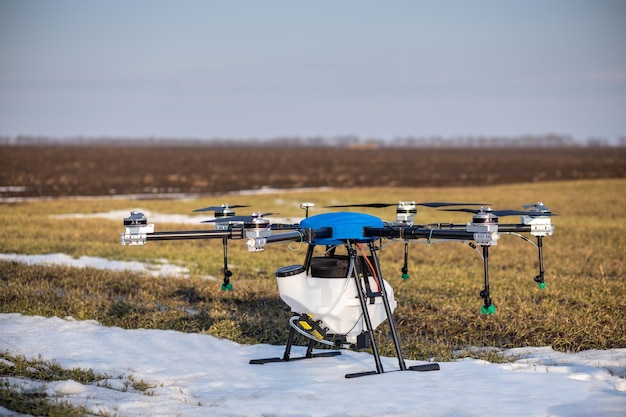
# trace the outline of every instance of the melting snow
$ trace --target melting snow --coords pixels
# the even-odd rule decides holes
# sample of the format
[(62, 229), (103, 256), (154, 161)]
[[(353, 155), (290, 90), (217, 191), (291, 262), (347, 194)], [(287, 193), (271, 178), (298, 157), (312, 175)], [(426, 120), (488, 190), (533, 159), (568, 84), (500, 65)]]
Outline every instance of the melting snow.
[[(430, 372), (393, 372), (351, 379), (344, 378), (345, 373), (374, 369), (374, 360), (368, 353), (343, 351), (340, 356), (261, 365), (249, 365), (249, 359), (282, 356), (283, 346), (241, 345), (207, 335), (158, 330), (127, 330), (102, 326), (95, 321), (76, 321), (70, 318), (29, 317), (18, 314), (1, 314), (0, 319), (0, 350), (13, 354), (55, 362), (66, 368), (82, 368), (109, 375), (110, 379), (88, 386), (72, 381), (42, 383), (11, 378), (9, 383), (29, 390), (39, 383), (50, 396), (86, 406), (92, 413), (104, 412), (120, 416), (459, 416), (495, 415), (500, 416), (623, 416), (626, 409), (626, 381), (615, 374), (626, 371), (626, 349), (584, 352), (577, 354), (557, 353), (548, 347), (514, 349), (503, 352), (520, 358), (513, 363), (493, 364), (478, 360), (465, 360), (440, 363), (441, 370)], [(385, 371), (398, 369), (396, 358), (382, 358)], [(132, 388), (131, 381), (143, 381), (149, 388), (144, 392)], [(293, 356), (303, 354), (303, 348), (297, 346)], [(420, 362), (406, 361), (410, 365)]]
[[(344, 374), (376, 369), (373, 358), (369, 353), (345, 351), (339, 356), (261, 365), (249, 365), (250, 359), (282, 356), (284, 346), (242, 345), (203, 334), (187, 334), (174, 331), (136, 329), (128, 330), (103, 326), (94, 321), (77, 321), (71, 318), (48, 318), (0, 313), (0, 351), (29, 358), (55, 362), (65, 368), (91, 369), (110, 378), (88, 385), (72, 381), (44, 382), (0, 376), (0, 380), (24, 391), (42, 390), (52, 397), (86, 407), (91, 414), (105, 413), (122, 417), (195, 416), (334, 416), (338, 417), (359, 416), (534, 416), (569, 417), (596, 416), (623, 417), (626, 413), (626, 349), (592, 350), (575, 354), (556, 352), (549, 347), (517, 348), (501, 352), (518, 359), (511, 363), (497, 364), (471, 359), (440, 363), (441, 370), (430, 372), (391, 372), (346, 380)], [(5, 253), (0, 258), (30, 263), (44, 262), (115, 269), (135, 269), (156, 275), (168, 274), (170, 266), (177, 275), (182, 271), (166, 263), (157, 271), (139, 263), (113, 261), (92, 257), (73, 258), (62, 254), (28, 256)], [(396, 358), (382, 358), (385, 371), (398, 370)], [(133, 388), (133, 382), (142, 381), (148, 388), (146, 392)], [(291, 357), (302, 355), (305, 348), (295, 347)], [(0, 415), (17, 415), (0, 407)], [(421, 362), (407, 360), (407, 366)]]

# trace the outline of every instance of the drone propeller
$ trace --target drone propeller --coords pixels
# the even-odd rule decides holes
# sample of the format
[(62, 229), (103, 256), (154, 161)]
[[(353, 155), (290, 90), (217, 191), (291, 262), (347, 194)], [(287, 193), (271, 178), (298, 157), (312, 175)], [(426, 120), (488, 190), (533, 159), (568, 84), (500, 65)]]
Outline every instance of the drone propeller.
[(219, 218), (212, 219), (203, 221), (200, 223), (252, 223), (256, 221), (263, 220), (263, 217), (273, 215), (279, 214), (280, 213), (268, 212), (264, 213), (256, 212), (251, 215), (247, 216), (231, 216)]
[(324, 208), (338, 208), (357, 207), (363, 207), (378, 208), (382, 208), (397, 205), (397, 203), (369, 203), (367, 204), (354, 204), (340, 205), (336, 205), (324, 206)]
[(521, 213), (528, 214), (520, 210), (494, 210), (489, 207), (482, 207), (479, 209), (466, 208), (448, 209), (443, 209), (443, 211), (464, 212), (475, 214), (484, 213), (489, 213), (499, 217), (504, 216), (513, 215)]
[[(471, 203), (449, 202), (424, 202), (418, 203), (410, 202), (416, 205), (434, 208), (452, 206), (457, 206), (478, 205), (483, 206), (488, 204), (485, 203)], [(402, 202), (398, 203), (371, 203), (357, 204), (337, 205), (325, 206), (325, 208), (336, 208), (359, 207), (378, 208), (382, 208), (401, 205)]]
[(475, 214), (482, 213), (490, 213), (498, 217), (512, 216), (516, 215), (536, 217), (541, 216), (557, 216), (557, 214), (553, 213), (546, 207), (542, 205), (543, 209), (539, 209), (537, 205), (533, 204), (534, 205), (526, 205), (521, 207), (525, 208), (536, 207), (536, 210), (519, 210), (509, 209), (497, 210), (493, 210), (489, 207), (482, 207), (479, 209), (466, 208), (448, 209), (442, 209), (445, 211), (451, 211), (466, 212)]
[[(530, 212), (535, 213), (535, 212), (540, 213), (542, 213), (542, 215), (555, 215), (557, 214), (552, 214), (551, 209), (546, 206), (541, 202), (536, 202), (538, 203), (522, 205), (522, 208), (526, 209)], [(529, 210), (527, 209), (532, 209), (533, 210)]]
[(192, 211), (194, 212), (198, 212), (213, 211), (217, 213), (228, 213), (230, 208), (231, 209), (246, 207), (250, 207), (247, 205), (233, 205), (223, 204), (220, 206), (210, 206), (194, 210)]

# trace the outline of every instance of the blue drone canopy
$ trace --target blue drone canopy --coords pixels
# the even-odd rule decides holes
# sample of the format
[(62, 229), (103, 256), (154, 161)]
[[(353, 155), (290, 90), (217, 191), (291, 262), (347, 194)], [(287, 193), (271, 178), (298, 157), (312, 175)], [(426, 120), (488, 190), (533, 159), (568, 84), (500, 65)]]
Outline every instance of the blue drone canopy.
[(301, 221), (300, 226), (304, 228), (316, 229), (329, 228), (332, 230), (332, 237), (315, 239), (314, 244), (319, 245), (334, 245), (341, 244), (348, 240), (363, 242), (367, 242), (377, 239), (374, 237), (368, 237), (364, 236), (364, 228), (369, 227), (380, 228), (384, 227), (383, 221), (379, 218), (368, 214), (347, 212), (331, 212), (312, 216)]

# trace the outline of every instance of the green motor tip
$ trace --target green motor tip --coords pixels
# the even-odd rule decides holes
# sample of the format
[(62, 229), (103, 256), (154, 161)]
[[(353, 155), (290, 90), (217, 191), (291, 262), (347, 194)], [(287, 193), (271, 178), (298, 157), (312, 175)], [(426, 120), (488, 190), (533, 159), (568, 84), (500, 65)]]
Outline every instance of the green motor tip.
[(403, 273), (402, 275), (402, 279), (404, 280), (408, 280), (410, 276), (408, 273)]
[(546, 285), (546, 283), (544, 282), (540, 282), (538, 285), (540, 289), (545, 289)]
[(490, 307), (485, 307), (484, 305), (481, 307), (481, 311), (483, 315), (494, 315), (496, 312), (496, 307), (493, 305), (488, 306)]
[(233, 287), (231, 283), (227, 283), (229, 284), (222, 284), (221, 288), (223, 292), (224, 291), (232, 291)]

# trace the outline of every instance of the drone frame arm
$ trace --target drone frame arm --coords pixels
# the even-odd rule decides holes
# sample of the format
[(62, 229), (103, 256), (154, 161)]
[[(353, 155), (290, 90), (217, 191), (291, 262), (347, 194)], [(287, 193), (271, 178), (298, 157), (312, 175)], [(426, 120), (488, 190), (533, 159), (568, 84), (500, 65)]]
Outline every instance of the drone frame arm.
[(446, 229), (446, 230), (431, 228), (420, 226), (411, 226), (407, 227), (395, 226), (379, 228), (368, 227), (364, 229), (364, 236), (369, 237), (375, 237), (395, 239), (438, 239), (461, 240), (472, 240), (475, 233), (460, 229)]
[(282, 243), (297, 242), (304, 242), (311, 243), (315, 241), (315, 239), (330, 238), (332, 237), (332, 229), (323, 227), (319, 229), (301, 228), (282, 233), (271, 233), (267, 234), (263, 233), (258, 234), (253, 231), (248, 229), (248, 232), (244, 234), (249, 251), (262, 251), (266, 245)]
[(227, 230), (194, 230), (172, 231), (168, 231), (154, 232), (146, 234), (146, 241), (188, 240), (207, 239), (244, 239), (244, 233), (242, 228), (232, 228)]

